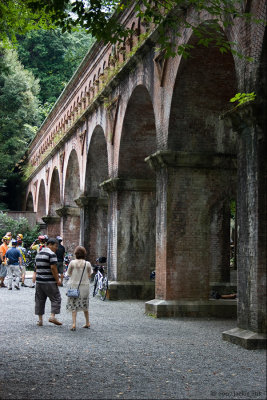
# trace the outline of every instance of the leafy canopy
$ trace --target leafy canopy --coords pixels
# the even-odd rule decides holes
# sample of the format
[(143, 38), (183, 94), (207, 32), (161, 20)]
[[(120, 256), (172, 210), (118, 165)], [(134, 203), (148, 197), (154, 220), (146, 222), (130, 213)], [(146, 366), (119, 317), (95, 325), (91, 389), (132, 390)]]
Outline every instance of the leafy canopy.
[[(70, 32), (78, 27), (82, 27), (96, 39), (113, 43), (123, 40), (132, 33), (131, 29), (125, 28), (120, 22), (120, 13), (129, 6), (133, 6), (137, 15), (145, 23), (154, 25), (158, 27), (158, 38), (159, 46), (166, 51), (166, 56), (173, 56), (178, 53), (188, 57), (191, 45), (182, 42), (176, 49), (174, 46), (173, 33), (179, 36), (178, 27), (192, 29), (194, 34), (199, 38), (199, 43), (207, 47), (211, 42), (216, 44), (222, 53), (231, 51), (241, 57), (242, 56), (235, 47), (235, 43), (227, 41), (221, 31), (220, 26), (229, 27), (236, 18), (248, 19), (257, 22), (255, 18), (244, 9), (244, 0), (238, 0), (144, 0), (140, 1), (124, 0), (118, 1), (112, 0), (14, 0), (3, 0), (0, 7), (1, 29), (0, 39), (13, 38), (18, 34), (24, 34), (32, 29), (58, 27), (64, 31)], [(201, 25), (199, 16), (201, 12), (206, 12), (212, 17), (209, 26)], [(192, 14), (187, 11), (191, 9), (195, 10), (195, 17), (192, 21)]]

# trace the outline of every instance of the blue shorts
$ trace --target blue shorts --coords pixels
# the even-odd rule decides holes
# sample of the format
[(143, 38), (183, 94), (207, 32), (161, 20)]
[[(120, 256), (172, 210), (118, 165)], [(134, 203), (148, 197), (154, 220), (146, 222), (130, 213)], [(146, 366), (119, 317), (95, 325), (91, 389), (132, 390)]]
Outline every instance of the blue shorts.
[(1, 264), (0, 267), (0, 277), (3, 278), (3, 277), (5, 278), (7, 274), (7, 269), (5, 265), (3, 264)]

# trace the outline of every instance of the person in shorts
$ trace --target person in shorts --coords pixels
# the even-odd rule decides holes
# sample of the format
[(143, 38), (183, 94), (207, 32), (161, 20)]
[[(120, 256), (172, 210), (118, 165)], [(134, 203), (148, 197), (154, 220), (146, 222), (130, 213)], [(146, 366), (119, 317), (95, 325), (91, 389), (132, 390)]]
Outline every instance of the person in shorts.
[(57, 269), (57, 260), (56, 251), (58, 247), (58, 241), (53, 238), (49, 238), (47, 242), (47, 246), (42, 248), (42, 250), (36, 255), (36, 280), (35, 303), (35, 315), (38, 315), (39, 319), (37, 323), (38, 326), (43, 326), (43, 316), (45, 312), (45, 305), (48, 296), (51, 302), (51, 313), (48, 321), (56, 325), (62, 325), (62, 323), (56, 319), (55, 315), (60, 314), (61, 304), (61, 297), (58, 286), (62, 286), (60, 281)]
[(5, 286), (4, 281), (5, 278), (7, 274), (6, 261), (6, 253), (9, 247), (8, 247), (10, 240), (11, 239), (7, 236), (4, 236), (2, 239), (2, 244), (0, 247), (0, 264), (1, 262), (0, 269), (0, 287), (6, 288), (8, 286)]

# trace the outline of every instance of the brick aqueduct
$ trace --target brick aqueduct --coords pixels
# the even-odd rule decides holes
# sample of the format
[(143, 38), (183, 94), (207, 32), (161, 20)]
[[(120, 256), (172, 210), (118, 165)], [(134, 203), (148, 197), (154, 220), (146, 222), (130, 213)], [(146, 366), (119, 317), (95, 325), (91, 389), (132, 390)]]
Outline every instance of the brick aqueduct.
[[(211, 287), (227, 288), (230, 284), (230, 202), (236, 199), (237, 208), (236, 241), (237, 290), (237, 327), (223, 334), (223, 338), (249, 348), (266, 346), (266, 150), (267, 36), (264, 24), (249, 24), (239, 20), (224, 32), (228, 40), (238, 42), (240, 51), (255, 58), (250, 63), (229, 54), (222, 55), (217, 48), (196, 46), (188, 59), (175, 58), (165, 59), (163, 53), (155, 53), (155, 34), (139, 21), (130, 7), (122, 15), (122, 22), (133, 28), (135, 33), (126, 43), (115, 46), (96, 43), (84, 59), (30, 145), (27, 194), (25, 201), (25, 210), (36, 212), (38, 220), (49, 235), (61, 234), (68, 252), (80, 243), (85, 246), (91, 261), (102, 255), (108, 255), (110, 298), (147, 298), (146, 311), (157, 316), (230, 316), (236, 309), (232, 300), (209, 300)], [(231, 110), (229, 100), (236, 92), (257, 92), (256, 101)], [(266, 0), (251, 0), (243, 3), (259, 18), (266, 19)], [(184, 40), (191, 45), (198, 41), (189, 29), (181, 33)], [(151, 270), (156, 270), (155, 288), (149, 279)], [(210, 16), (202, 15), (199, 23), (209, 20)]]

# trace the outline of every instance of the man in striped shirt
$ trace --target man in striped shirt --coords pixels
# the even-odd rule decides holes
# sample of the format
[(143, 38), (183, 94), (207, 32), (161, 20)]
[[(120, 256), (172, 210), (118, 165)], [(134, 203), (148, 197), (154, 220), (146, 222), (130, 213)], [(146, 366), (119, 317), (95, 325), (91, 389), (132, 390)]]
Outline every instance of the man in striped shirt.
[(61, 297), (58, 286), (61, 286), (61, 281), (59, 278), (57, 267), (57, 260), (56, 251), (58, 247), (58, 242), (55, 238), (50, 238), (47, 242), (47, 247), (42, 248), (42, 250), (37, 254), (36, 259), (36, 281), (35, 304), (35, 315), (39, 315), (39, 320), (37, 325), (42, 326), (43, 324), (43, 316), (45, 312), (45, 305), (47, 297), (49, 297), (51, 304), (51, 315), (48, 321), (57, 325), (62, 325), (62, 323), (56, 319), (55, 314), (60, 314), (61, 301)]

